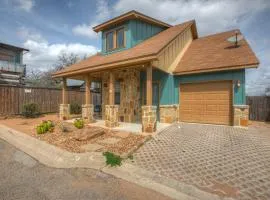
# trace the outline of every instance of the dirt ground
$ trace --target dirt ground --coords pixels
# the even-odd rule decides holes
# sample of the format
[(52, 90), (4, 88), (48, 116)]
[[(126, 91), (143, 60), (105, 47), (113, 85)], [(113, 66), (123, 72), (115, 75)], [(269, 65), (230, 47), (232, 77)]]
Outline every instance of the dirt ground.
[[(91, 127), (91, 125), (86, 125), (84, 129), (80, 130), (75, 128), (72, 124), (68, 124), (70, 131), (64, 133), (60, 127), (61, 122), (56, 114), (48, 114), (37, 118), (26, 118), (20, 117), (4, 119), (0, 119), (0, 124), (3, 124), (18, 131), (25, 133), (29, 135), (38, 139), (42, 140), (71, 152), (81, 153), (86, 151), (81, 146), (91, 143), (100, 144), (104, 147), (98, 150), (103, 152), (108, 151), (121, 155), (129, 153), (141, 145), (145, 141), (146, 137), (141, 135), (137, 135), (129, 133), (116, 131), (111, 131), (108, 129), (102, 129), (105, 133), (97, 137), (85, 140), (78, 140), (78, 135), (82, 134), (87, 128), (86, 133), (90, 132), (95, 129), (95, 131), (97, 127)], [(55, 128), (52, 133), (48, 132), (44, 134), (36, 134), (36, 127), (45, 120), (52, 120), (55, 124)], [(102, 140), (103, 140), (109, 138), (115, 138), (121, 140), (114, 144), (102, 144)], [(121, 137), (121, 134), (127, 134), (127, 137)]]

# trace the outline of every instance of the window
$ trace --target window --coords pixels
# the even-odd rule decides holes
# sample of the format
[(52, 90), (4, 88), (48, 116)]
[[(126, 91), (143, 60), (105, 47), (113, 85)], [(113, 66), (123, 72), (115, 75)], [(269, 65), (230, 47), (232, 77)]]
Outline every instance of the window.
[(120, 105), (120, 81), (116, 81), (115, 84), (115, 103), (116, 105)]
[(118, 29), (116, 32), (116, 41), (117, 39), (116, 44), (116, 48), (124, 47), (124, 28), (120, 28), (122, 29)]
[(116, 29), (107, 33), (106, 36), (106, 51), (124, 47), (125, 45), (125, 29), (123, 28), (120, 28)]
[(109, 50), (113, 49), (114, 48), (114, 44), (113, 37), (114, 32), (110, 32), (106, 34), (106, 49)]

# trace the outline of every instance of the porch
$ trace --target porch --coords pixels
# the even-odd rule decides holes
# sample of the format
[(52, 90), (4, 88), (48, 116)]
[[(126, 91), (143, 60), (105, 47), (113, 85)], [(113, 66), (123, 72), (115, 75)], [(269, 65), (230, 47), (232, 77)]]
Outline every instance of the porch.
[[(145, 132), (152, 133), (165, 126), (161, 124), (157, 125), (159, 118), (159, 85), (155, 86), (155, 84), (152, 80), (152, 74), (153, 68), (150, 63), (145, 63), (139, 65), (107, 70), (91, 72), (63, 77), (62, 98), (62, 103), (60, 106), (60, 119), (65, 120), (70, 118), (70, 102), (67, 102), (67, 86), (66, 82), (67, 78), (81, 80), (85, 81), (85, 104), (82, 105), (82, 118), (89, 123), (96, 125), (123, 130), (128, 130), (132, 132)], [(94, 106), (92, 102), (91, 86), (92, 82), (101, 82), (101, 119), (94, 118)], [(146, 79), (141, 81), (141, 72), (145, 73)]]

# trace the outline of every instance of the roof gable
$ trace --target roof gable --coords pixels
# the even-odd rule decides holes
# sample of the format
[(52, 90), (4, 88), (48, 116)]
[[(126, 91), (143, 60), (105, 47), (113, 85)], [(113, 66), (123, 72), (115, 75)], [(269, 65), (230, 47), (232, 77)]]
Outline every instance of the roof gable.
[(171, 27), (171, 25), (161, 21), (148, 16), (134, 10), (131, 11), (107, 21), (92, 28), (95, 32), (99, 32), (109, 28), (110, 27), (116, 24), (119, 24), (131, 19), (139, 19), (143, 21), (147, 22), (151, 24), (157, 25), (161, 27), (167, 28)]

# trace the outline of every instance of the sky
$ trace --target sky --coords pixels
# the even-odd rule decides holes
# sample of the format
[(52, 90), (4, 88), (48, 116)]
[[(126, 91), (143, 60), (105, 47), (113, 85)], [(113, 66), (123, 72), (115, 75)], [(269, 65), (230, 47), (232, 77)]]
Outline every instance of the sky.
[(6, 43), (23, 47), (30, 49), (30, 52), (24, 55), (24, 62), (28, 68), (33, 69), (46, 70), (54, 66), (57, 61), (57, 57), (62, 53), (74, 53), (82, 57), (86, 55), (90, 56), (101, 50), (100, 35), (92, 31), (92, 27), (109, 19), (131, 10), (136, 10), (150, 16), (174, 25), (193, 19), (196, 20), (199, 36), (203, 36), (233, 29), (239, 28), (260, 60), (260, 65), (258, 69), (248, 69), (246, 75), (246, 90), (249, 95), (260, 95), (264, 93), (266, 88), (270, 86), (270, 0), (0, 0), (0, 42)]

